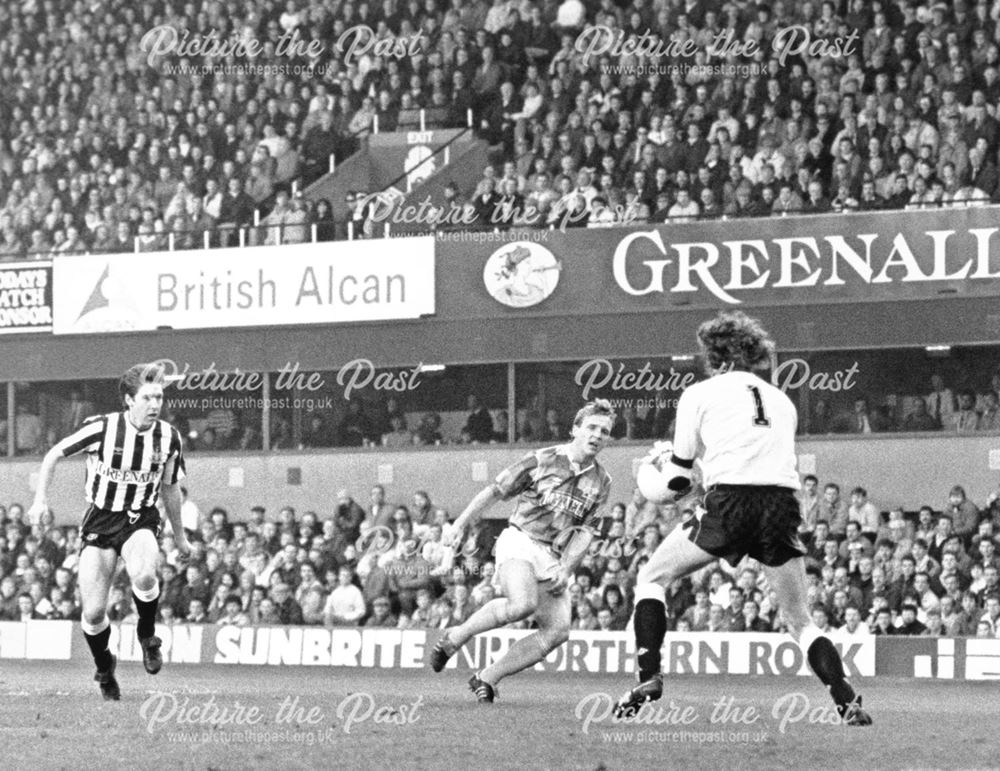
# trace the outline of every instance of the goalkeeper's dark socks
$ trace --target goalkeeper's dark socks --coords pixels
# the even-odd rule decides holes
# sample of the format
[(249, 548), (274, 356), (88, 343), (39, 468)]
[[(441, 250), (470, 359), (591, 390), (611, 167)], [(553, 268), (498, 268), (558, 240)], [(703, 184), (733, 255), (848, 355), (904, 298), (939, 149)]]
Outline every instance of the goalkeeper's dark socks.
[(85, 638), (92, 654), (96, 667), (99, 672), (105, 672), (110, 668), (112, 660), (112, 655), (109, 649), (109, 644), (111, 631), (110, 625), (95, 634), (84, 633)]
[(150, 637), (154, 634), (159, 595), (158, 586), (153, 589), (143, 593), (150, 599), (142, 599), (133, 587), (133, 598), (138, 614), (137, 633), (138, 639), (145, 639)]
[(640, 682), (645, 682), (661, 672), (661, 650), (667, 627), (665, 604), (657, 599), (643, 598), (637, 603), (634, 614), (634, 629), (636, 644), (638, 672)]
[(807, 652), (808, 662), (815, 673), (827, 687), (835, 703), (839, 706), (845, 705), (853, 701), (856, 693), (847, 681), (840, 656), (833, 644), (827, 637), (819, 636), (810, 645)]

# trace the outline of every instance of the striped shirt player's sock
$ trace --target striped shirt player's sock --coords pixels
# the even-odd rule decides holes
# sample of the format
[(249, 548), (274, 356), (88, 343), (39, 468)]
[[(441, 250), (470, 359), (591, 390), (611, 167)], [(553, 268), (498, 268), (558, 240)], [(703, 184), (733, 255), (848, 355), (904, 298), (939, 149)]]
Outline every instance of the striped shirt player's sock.
[(141, 592), (133, 586), (133, 598), (139, 617), (137, 627), (137, 638), (142, 639), (149, 638), (154, 634), (159, 595), (159, 586), (155, 584), (153, 589)]
[(96, 667), (99, 672), (105, 672), (110, 668), (112, 661), (112, 655), (109, 649), (110, 633), (110, 626), (109, 624), (102, 630), (93, 634), (84, 631), (84, 635), (94, 660)]
[(645, 682), (661, 672), (661, 650), (667, 627), (667, 622), (664, 602), (658, 599), (643, 598), (636, 605), (633, 622), (636, 641), (637, 661), (640, 682)]

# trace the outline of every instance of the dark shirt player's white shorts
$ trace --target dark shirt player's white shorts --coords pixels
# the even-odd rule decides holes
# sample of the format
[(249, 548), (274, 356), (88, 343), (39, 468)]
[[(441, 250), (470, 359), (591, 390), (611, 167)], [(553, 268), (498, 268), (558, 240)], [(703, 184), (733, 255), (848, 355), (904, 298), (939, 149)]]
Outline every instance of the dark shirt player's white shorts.
[(798, 534), (801, 517), (798, 499), (791, 488), (773, 486), (717, 484), (710, 487), (704, 501), (704, 512), (684, 526), (690, 528), (689, 540), (710, 554), (735, 565), (746, 555), (767, 566), (777, 567), (794, 558), (804, 556), (806, 550)]

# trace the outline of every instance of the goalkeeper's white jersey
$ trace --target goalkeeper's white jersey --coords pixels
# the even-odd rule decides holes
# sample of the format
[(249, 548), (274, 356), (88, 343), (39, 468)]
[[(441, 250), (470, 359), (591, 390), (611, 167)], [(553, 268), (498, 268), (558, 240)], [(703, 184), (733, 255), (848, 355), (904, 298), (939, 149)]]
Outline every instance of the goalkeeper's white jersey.
[(674, 457), (691, 461), (700, 456), (704, 484), (773, 485), (799, 490), (800, 484), (796, 466), (795, 435), (797, 424), (797, 411), (791, 400), (780, 390), (752, 373), (739, 370), (716, 375), (686, 388), (679, 400), (673, 446)]

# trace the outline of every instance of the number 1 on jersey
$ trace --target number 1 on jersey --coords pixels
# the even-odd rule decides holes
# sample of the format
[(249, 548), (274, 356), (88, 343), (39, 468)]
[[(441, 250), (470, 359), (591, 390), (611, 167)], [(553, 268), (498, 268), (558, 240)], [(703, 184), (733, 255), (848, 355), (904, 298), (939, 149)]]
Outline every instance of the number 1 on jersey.
[(765, 413), (763, 400), (759, 388), (754, 385), (748, 385), (747, 388), (752, 393), (755, 409), (755, 414), (753, 420), (753, 426), (769, 427), (772, 423)]

